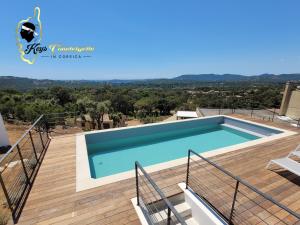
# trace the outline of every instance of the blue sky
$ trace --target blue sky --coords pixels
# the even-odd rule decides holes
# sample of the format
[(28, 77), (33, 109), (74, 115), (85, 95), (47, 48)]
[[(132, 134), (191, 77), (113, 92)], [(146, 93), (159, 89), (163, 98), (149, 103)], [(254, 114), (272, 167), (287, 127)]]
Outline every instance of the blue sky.
[[(183, 74), (216, 73), (231, 73), (248, 75), (266, 73), (291, 73), (300, 72), (300, 0), (208, 0), (204, 1), (200, 0), (111, 0), (103, 1), (99, 0), (67, 1), (52, 0), (50, 1), (6, 1), (2, 3), (0, 18), (2, 22), (1, 27), (0, 76), (10, 75), (36, 78), (65, 79), (133, 79), (171, 77)], [(38, 58), (35, 64), (29, 65), (20, 60), (16, 44), (15, 33), (16, 26), (19, 21), (32, 15), (35, 6), (39, 6), (41, 10), (41, 19), (43, 26), (43, 37), (42, 44), (60, 43), (66, 46), (82, 46), (91, 45), (96, 48), (91, 58), (78, 60), (55, 60), (47, 58)]]

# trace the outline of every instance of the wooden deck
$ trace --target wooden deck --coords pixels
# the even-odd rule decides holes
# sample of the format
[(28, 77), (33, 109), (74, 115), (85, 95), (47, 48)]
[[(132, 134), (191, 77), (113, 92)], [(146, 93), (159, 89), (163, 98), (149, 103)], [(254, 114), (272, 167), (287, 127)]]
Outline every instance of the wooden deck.
[[(140, 223), (130, 200), (131, 198), (135, 197), (135, 179), (130, 179), (110, 184), (89, 190), (79, 192), (75, 192), (75, 136), (71, 135), (69, 136), (55, 137), (51, 142), (19, 221), (19, 224), (112, 224), (116, 224), (120, 225), (125, 224), (135, 225)], [(264, 169), (269, 159), (285, 156), (300, 143), (300, 133), (286, 138), (213, 157), (212, 160), (225, 168), (234, 174), (239, 176), (262, 191), (267, 193), (277, 200), (294, 210), (300, 213), (300, 178), (288, 172), (281, 173), (277, 173)], [(151, 174), (160, 187), (169, 195), (180, 192), (177, 183), (185, 181), (186, 165), (183, 165)], [(277, 125), (282, 128), (293, 130), (299, 132), (299, 129)], [(275, 125), (274, 123), (261, 121), (270, 125)]]

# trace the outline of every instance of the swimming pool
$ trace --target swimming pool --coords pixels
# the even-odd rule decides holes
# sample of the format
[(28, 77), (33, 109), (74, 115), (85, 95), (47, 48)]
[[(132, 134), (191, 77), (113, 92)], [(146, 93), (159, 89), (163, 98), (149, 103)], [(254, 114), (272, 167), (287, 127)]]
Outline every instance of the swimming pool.
[[(215, 116), (203, 118), (146, 125), (143, 126), (88, 132), (78, 137), (76, 146), (77, 150), (77, 168), (80, 180), (84, 178), (90, 182), (95, 181), (118, 180), (128, 178), (134, 168), (134, 162), (137, 161), (150, 168), (165, 168), (186, 162), (184, 159), (186, 158), (188, 149), (192, 149), (197, 152), (206, 154), (211, 153), (215, 154), (244, 147), (272, 138), (277, 137), (281, 137), (286, 131), (275, 128), (264, 126), (250, 122), (233, 118), (226, 116)], [(82, 186), (91, 186), (85, 184)]]
[(245, 142), (251, 140), (259, 139), (259, 137), (221, 125), (212, 125), (210, 126), (193, 128), (181, 130), (174, 130), (144, 135), (140, 135), (132, 137), (122, 138), (115, 140), (105, 139), (97, 144), (88, 144), (89, 163), (92, 178), (98, 178), (130, 170), (134, 168), (134, 162), (139, 161), (142, 165), (147, 166), (180, 158), (185, 157), (188, 149), (193, 149), (199, 153), (205, 152), (211, 150)]

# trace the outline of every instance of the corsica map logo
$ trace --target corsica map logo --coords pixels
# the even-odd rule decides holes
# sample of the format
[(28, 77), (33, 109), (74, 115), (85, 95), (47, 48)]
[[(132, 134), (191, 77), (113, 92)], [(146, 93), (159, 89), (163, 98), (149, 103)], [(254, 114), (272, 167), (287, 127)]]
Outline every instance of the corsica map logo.
[(45, 51), (47, 51), (47, 47), (41, 45), (42, 35), (42, 24), (40, 18), (40, 8), (36, 7), (33, 12), (33, 16), (29, 17), (26, 19), (20, 21), (17, 26), (16, 31), (16, 36), (18, 49), (20, 54), (21, 60), (29, 64), (33, 64), (36, 60), (39, 54)]

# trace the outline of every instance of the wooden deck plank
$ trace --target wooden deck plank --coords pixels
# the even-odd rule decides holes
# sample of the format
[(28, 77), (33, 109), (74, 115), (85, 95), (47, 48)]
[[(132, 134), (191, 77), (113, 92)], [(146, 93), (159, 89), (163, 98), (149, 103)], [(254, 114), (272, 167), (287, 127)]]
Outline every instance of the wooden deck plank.
[[(18, 224), (132, 224), (140, 224), (138, 218), (130, 200), (131, 198), (135, 197), (135, 179), (129, 179), (84, 191), (78, 192), (75, 191), (76, 168), (75, 163), (76, 158), (75, 151), (75, 136), (71, 135), (61, 137), (55, 137), (51, 142), (21, 216)], [(269, 160), (287, 155), (300, 141), (300, 133), (289, 137), (213, 157), (212, 160), (225, 168), (234, 174), (239, 176), (264, 192), (268, 193), (275, 199), (286, 205), (295, 211), (300, 212), (300, 178), (285, 171), (278, 173), (264, 169)], [(150, 174), (160, 187), (169, 195), (180, 192), (177, 183), (185, 181), (186, 169), (186, 165), (183, 165)], [(299, 132), (299, 129), (288, 127), (282, 124), (275, 124), (271, 122), (259, 121), (266, 124), (292, 130)], [(270, 207), (279, 218), (283, 218), (288, 216), (284, 211)], [(275, 218), (263, 213), (260, 215), (273, 223), (277, 222)], [(261, 222), (253, 219), (252, 221)]]

